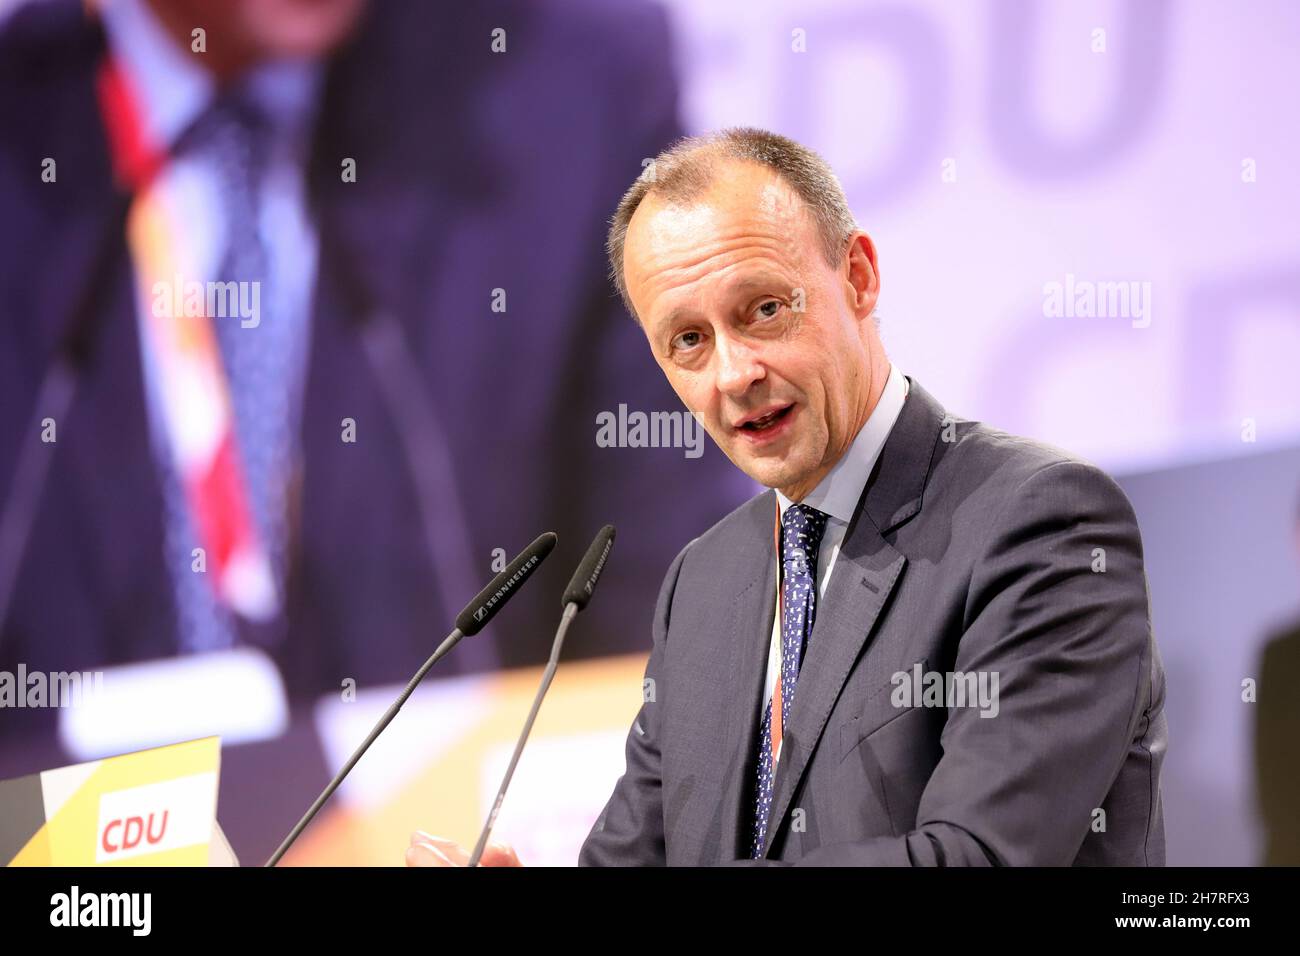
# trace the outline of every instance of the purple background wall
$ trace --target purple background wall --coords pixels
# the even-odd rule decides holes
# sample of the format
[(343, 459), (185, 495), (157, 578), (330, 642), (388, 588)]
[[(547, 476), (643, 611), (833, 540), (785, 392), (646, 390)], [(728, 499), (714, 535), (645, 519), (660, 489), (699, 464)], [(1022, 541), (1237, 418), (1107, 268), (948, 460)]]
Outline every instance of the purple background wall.
[[(1300, 408), (1292, 367), (1300, 349), (1300, 182), (1295, 175), (1300, 143), (1293, 92), (1300, 84), (1300, 5), (1285, 2), (1079, 3), (988, 0), (967, 3), (816, 0), (800, 3), (672, 0), (687, 123), (693, 130), (751, 123), (784, 132), (820, 150), (840, 174), (860, 222), (875, 238), (881, 259), (883, 335), (894, 359), (955, 410), (1068, 448), (1112, 469), (1129, 470), (1273, 447), (1300, 439)], [(1150, 324), (1141, 328), (1127, 317), (1051, 318), (1044, 316), (1044, 285), (1077, 281), (1150, 283)], [(1242, 442), (1243, 419), (1255, 422), (1256, 443)], [(807, 52), (793, 52), (801, 29)]]

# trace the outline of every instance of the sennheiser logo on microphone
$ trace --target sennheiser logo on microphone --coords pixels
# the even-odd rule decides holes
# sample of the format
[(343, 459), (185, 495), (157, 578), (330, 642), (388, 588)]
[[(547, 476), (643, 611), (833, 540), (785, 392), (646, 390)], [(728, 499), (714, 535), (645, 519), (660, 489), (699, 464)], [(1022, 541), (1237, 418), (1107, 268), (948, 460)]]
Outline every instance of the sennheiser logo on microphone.
[(511, 589), (523, 579), (541, 559), (535, 555), (523, 564), (518, 571), (503, 583), (501, 587), (476, 610), (473, 616), (476, 621), (482, 621), (497, 603), (505, 597)]
[(606, 544), (602, 552), (601, 556), (589, 577), (584, 587), (589, 598), (594, 590), (595, 584), (600, 575), (612, 548), (613, 542), (611, 538)]

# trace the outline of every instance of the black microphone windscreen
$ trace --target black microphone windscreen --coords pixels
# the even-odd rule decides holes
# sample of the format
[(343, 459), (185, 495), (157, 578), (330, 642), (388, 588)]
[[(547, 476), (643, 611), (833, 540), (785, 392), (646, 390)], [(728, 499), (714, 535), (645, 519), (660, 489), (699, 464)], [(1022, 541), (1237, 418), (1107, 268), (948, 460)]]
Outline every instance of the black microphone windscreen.
[(540, 535), (503, 570), (464, 608), (456, 620), (456, 627), (466, 636), (478, 633), (505, 604), (522, 585), (525, 580), (554, 549), (558, 537), (552, 532), (546, 532)]
[(561, 605), (562, 609), (572, 602), (580, 608), (584, 608), (590, 599), (613, 544), (616, 533), (614, 525), (606, 525), (599, 531), (576, 570), (564, 594)]

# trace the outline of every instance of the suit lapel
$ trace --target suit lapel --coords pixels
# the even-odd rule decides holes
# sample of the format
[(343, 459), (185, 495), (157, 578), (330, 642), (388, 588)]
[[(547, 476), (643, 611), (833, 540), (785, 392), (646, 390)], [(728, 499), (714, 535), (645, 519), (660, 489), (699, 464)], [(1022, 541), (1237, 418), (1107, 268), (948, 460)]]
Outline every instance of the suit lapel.
[(872, 638), (878, 620), (906, 566), (906, 559), (884, 536), (918, 512), (933, 452), (941, 427), (943, 409), (913, 380), (911, 389), (865, 489), (843, 543), (825, 595), (819, 607), (799, 675), (794, 702), (788, 716), (778, 767), (766, 846), (770, 850), (846, 680)]
[[(427, 305), (419, 296), (429, 293), (458, 216), (480, 204), (499, 199), (503, 185), (479, 103), (486, 79), (481, 60), (455, 43), (447, 58), (432, 60), (390, 56), (392, 48), (401, 46), (410, 24), (381, 5), (372, 5), (358, 38), (330, 62), (310, 153), (309, 182), (310, 204), (321, 238), (321, 280), (334, 270), (342, 286), (360, 286), (369, 307), (392, 311), (409, 333), (422, 332)], [(417, 108), (426, 123), (391, 122), (393, 100)], [(340, 173), (340, 158), (350, 157), (357, 163), (355, 180), (345, 180)], [(347, 310), (357, 309), (358, 301), (340, 303)]]
[[(320, 244), (302, 422), (301, 504), (293, 520), (295, 539), (302, 543), (310, 528), (330, 528), (340, 537), (339, 504), (360, 488), (382, 489), (387, 508), (418, 514), (414, 486), (400, 438), (403, 426), (383, 399), (384, 383), (368, 359), (361, 335), (364, 323), (379, 316), (400, 328), (402, 346), (423, 373), (430, 408), (455, 410), (459, 397), (446, 383), (458, 370), (443, 361), (439, 337), (445, 330), (430, 311), (439, 282), (445, 282), (446, 251), (462, 218), (474, 214), (474, 206), (490, 201), (500, 187), (481, 118), (472, 108), (483, 78), (457, 53), (450, 63), (394, 59), (387, 53), (407, 26), (376, 5), (358, 39), (332, 62), (326, 78), (309, 167), (309, 201)], [(367, 428), (368, 453), (355, 455), (339, 442), (339, 423), (346, 416), (384, 419), (385, 427)], [(401, 523), (405, 540), (388, 548), (429, 560), (432, 574), (468, 573), (461, 569), (434, 568), (420, 521)], [(315, 540), (316, 565), (337, 579), (346, 575), (355, 541), (339, 554), (333, 541)], [(299, 620), (312, 620), (315, 600), (299, 566), (290, 601)], [(457, 657), (460, 665), (484, 668), (496, 663), (489, 641), (469, 642)], [(419, 90), (419, 112), (431, 122), (393, 123), (391, 101), (406, 103), (412, 90)], [(342, 156), (356, 160), (356, 181), (345, 181), (339, 173)], [(445, 136), (446, 129), (458, 130), (454, 140)], [(294, 650), (309, 659), (312, 649)], [(472, 594), (472, 587), (449, 590)]]
[(57, 125), (62, 142), (49, 143), (51, 154), (59, 156), (60, 199), (46, 211), (58, 223), (48, 231), (63, 238), (49, 252), (48, 268), (34, 280), (37, 314), (48, 337), (38, 353), (51, 359), (56, 351), (70, 353), (79, 364), (77, 391), (66, 424), (59, 422), (59, 452), (51, 462), (45, 510), (59, 508), (80, 515), (76, 545), (58, 539), (60, 547), (73, 547), (90, 567), (83, 579), (94, 593), (87, 603), (100, 610), (105, 630), (126, 619), (130, 625), (108, 635), (92, 652), (94, 663), (167, 653), (174, 644), (174, 612), (163, 559), (160, 492), (153, 458), (140, 357), (132, 268), (124, 236), (126, 198), (115, 183), (93, 78), (106, 45), (98, 19), (90, 16), (79, 21), (77, 38), (69, 44), (84, 55), (58, 107), (66, 122)]
[(732, 593), (731, 672), (734, 676), (727, 701), (726, 732), (720, 741), (717, 758), (724, 768), (725, 790), (722, 801), (722, 837), (720, 851), (723, 860), (737, 859), (748, 854), (747, 828), (748, 814), (743, 803), (748, 795), (756, 764), (756, 747), (766, 663), (774, 613), (775, 563), (771, 534), (771, 516), (776, 508), (774, 492), (762, 495), (748, 511), (743, 540), (737, 542), (733, 552), (743, 559), (737, 564), (738, 573), (728, 589)]

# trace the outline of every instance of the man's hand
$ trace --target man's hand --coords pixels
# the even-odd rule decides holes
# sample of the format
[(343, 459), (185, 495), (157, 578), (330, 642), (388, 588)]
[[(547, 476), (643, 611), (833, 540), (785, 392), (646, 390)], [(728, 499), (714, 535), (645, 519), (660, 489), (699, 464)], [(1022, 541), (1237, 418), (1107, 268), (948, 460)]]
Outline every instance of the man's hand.
[[(410, 844), (405, 855), (406, 865), (412, 867), (463, 867), (468, 864), (470, 852), (451, 840), (439, 837), (417, 830), (411, 835)], [(488, 843), (479, 861), (480, 866), (511, 867), (522, 866), (513, 848), (506, 844)]]

